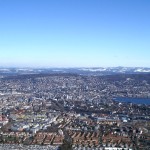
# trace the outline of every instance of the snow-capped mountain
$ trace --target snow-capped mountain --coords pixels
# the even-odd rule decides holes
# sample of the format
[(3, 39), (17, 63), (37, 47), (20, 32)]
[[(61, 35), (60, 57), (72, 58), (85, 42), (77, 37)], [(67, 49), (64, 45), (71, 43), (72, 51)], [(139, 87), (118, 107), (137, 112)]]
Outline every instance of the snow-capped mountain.
[(14, 75), (29, 74), (33, 74), (50, 73), (71, 73), (83, 75), (105, 75), (122, 74), (145, 74), (150, 73), (150, 68), (142, 67), (95, 67), (87, 68), (83, 67), (85, 68), (0, 68), (0, 75), (7, 76)]

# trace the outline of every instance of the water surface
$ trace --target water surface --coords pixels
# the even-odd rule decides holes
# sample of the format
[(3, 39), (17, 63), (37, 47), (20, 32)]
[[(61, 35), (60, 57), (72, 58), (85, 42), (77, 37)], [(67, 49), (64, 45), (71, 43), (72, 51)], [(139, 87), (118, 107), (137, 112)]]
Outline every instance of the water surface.
[(121, 102), (128, 102), (136, 104), (143, 104), (150, 105), (150, 98), (128, 98), (122, 97), (118, 97), (113, 100), (115, 100)]

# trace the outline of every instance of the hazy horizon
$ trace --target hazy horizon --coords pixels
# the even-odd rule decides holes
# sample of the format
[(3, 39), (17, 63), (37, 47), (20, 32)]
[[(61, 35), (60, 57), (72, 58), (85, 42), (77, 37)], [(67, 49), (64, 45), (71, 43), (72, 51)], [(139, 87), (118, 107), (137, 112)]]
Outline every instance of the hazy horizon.
[(150, 12), (150, 0), (121, 0), (93, 0), (57, 0), (53, 1), (45, 0), (0, 0), (0, 67), (18, 67), (23, 68), (28, 67), (33, 68), (55, 68), (104, 67), (115, 67), (119, 66), (132, 67), (150, 67), (150, 18), (149, 20)]
[(144, 68), (150, 68), (150, 67), (142, 66), (35, 66), (29, 65), (31, 66), (25, 65), (0, 65), (0, 68), (115, 68), (119, 67), (130, 68), (141, 68), (139, 67)]

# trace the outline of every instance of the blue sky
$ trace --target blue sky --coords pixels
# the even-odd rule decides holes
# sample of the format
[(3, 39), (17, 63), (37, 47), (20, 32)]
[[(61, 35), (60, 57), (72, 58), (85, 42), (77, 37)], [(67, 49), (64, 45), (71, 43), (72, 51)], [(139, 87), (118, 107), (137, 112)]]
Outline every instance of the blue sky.
[(38, 67), (90, 67), (123, 66), (137, 66), (150, 67), (150, 0), (0, 0), (0, 66)]

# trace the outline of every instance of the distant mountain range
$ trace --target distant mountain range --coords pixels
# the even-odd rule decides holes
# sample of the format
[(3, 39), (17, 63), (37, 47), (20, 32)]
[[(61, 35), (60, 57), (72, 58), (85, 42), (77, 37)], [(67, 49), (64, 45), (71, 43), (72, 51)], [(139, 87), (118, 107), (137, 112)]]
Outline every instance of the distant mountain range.
[(101, 67), (83, 68), (2, 68), (1, 66), (0, 71), (0, 75), (1, 77), (4, 76), (21, 75), (24, 74), (34, 74), (57, 73), (70, 73), (82, 75), (88, 75), (101, 76), (106, 75), (123, 74), (146, 74), (150, 73), (150, 68), (144, 67)]

